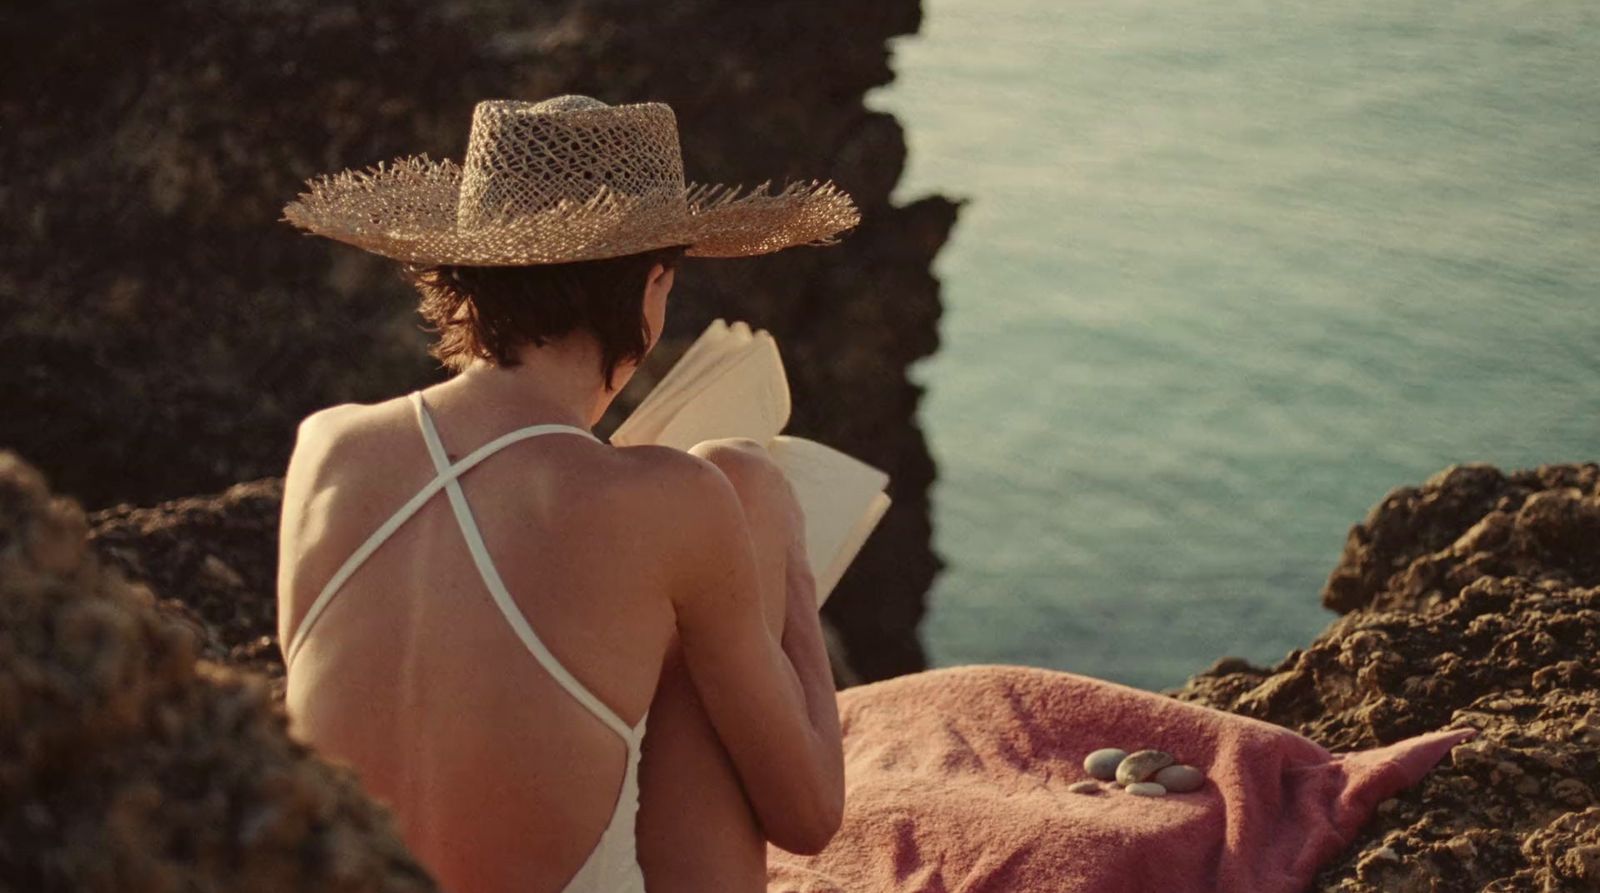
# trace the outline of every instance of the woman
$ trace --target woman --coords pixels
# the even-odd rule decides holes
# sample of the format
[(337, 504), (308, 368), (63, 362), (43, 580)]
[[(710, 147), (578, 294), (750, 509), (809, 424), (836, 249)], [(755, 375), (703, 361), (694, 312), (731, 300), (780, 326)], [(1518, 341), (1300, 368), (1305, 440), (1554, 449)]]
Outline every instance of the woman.
[(688, 454), (661, 447), (611, 448), (588, 433), (659, 337), (680, 256), (747, 256), (830, 239), (859, 220), (851, 200), (828, 184), (798, 184), (774, 196), (684, 187), (674, 116), (664, 104), (609, 106), (584, 96), (536, 103), (486, 102), (476, 107), (464, 165), (411, 159), (365, 173), (322, 178), (285, 211), (302, 228), (402, 261), (423, 296), (421, 312), (440, 334), (432, 353), (457, 374), (450, 380), (389, 401), (324, 409), (303, 421), (285, 482), (279, 576), (280, 635), (288, 668), (287, 706), (293, 731), (329, 757), (352, 764), (371, 793), (392, 805), (403, 837), (448, 891), (630, 891), (735, 890), (763, 889), (765, 841), (799, 852), (818, 851), (838, 828), (844, 800), (840, 730), (793, 491), (759, 446), (738, 440), (701, 444)]

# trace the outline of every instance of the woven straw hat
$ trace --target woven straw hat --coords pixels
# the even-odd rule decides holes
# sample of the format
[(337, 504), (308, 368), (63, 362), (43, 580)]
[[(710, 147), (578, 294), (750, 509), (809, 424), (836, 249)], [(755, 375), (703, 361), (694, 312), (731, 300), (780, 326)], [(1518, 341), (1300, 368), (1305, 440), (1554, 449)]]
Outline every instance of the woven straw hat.
[(562, 96), (536, 103), (502, 100), (480, 102), (475, 109), (464, 163), (435, 162), (421, 156), (309, 180), (308, 190), (284, 208), (285, 220), (305, 230), (408, 263), (507, 266), (601, 259), (683, 244), (690, 256), (733, 257), (762, 254), (801, 244), (832, 244), (837, 234), (858, 224), (860, 215), (850, 197), (830, 182), (794, 182), (772, 195), (764, 182), (742, 197), (738, 187), (685, 184), (674, 112), (662, 102), (612, 106), (586, 96)]

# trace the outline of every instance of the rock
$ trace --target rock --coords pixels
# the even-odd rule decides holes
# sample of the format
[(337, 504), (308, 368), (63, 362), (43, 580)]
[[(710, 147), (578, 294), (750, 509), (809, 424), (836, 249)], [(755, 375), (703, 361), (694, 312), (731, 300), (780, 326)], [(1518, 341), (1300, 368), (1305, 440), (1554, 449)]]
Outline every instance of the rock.
[(1463, 861), (1469, 861), (1476, 857), (1476, 848), (1470, 837), (1462, 834), (1445, 841), (1444, 845), (1455, 857)]
[(1166, 795), (1167, 789), (1159, 783), (1151, 782), (1134, 782), (1126, 785), (1125, 789), (1128, 794), (1149, 797), (1157, 797)]
[(1067, 789), (1069, 793), (1088, 794), (1098, 794), (1102, 789), (1100, 784), (1094, 781), (1080, 781), (1069, 785)]
[(1175, 793), (1185, 793), (1197, 790), (1205, 784), (1205, 776), (1199, 769), (1186, 765), (1172, 765), (1157, 771), (1152, 778), (1153, 781), (1162, 785), (1169, 791)]
[(1588, 806), (1594, 799), (1593, 794), (1588, 785), (1576, 778), (1565, 778), (1556, 782), (1550, 787), (1549, 794), (1553, 799), (1568, 807), (1580, 808)]
[(1581, 812), (1566, 812), (1526, 837), (1519, 851), (1526, 865), (1511, 876), (1516, 886), (1504, 889), (1531, 890), (1600, 890), (1600, 807), (1591, 807)]
[(1403, 487), (1392, 492), (1349, 532), (1342, 557), (1323, 590), (1323, 603), (1341, 614), (1355, 609), (1424, 611), (1455, 598), (1471, 582), (1486, 577), (1515, 577), (1567, 587), (1600, 586), (1600, 551), (1592, 546), (1600, 537), (1600, 466), (1593, 464), (1548, 466), (1505, 474), (1489, 465), (1460, 465), (1438, 473), (1419, 488)]
[(1585, 880), (1600, 886), (1600, 844), (1591, 844), (1573, 849), (1566, 860), (1573, 870), (1573, 875), (1577, 878)]
[(1102, 748), (1091, 753), (1084, 758), (1083, 767), (1086, 772), (1094, 778), (1107, 781), (1116, 779), (1117, 768), (1128, 755), (1126, 751), (1115, 748)]
[(283, 481), (274, 478), (235, 485), (221, 494), (176, 500), (146, 509), (123, 505), (90, 515), (90, 542), (103, 561), (115, 565), (131, 579), (144, 583), (171, 603), (168, 608), (193, 619), (202, 638), (203, 657), (252, 670), (268, 678), (277, 689), (282, 684), (283, 666), (277, 643), (276, 568)]
[(1372, 850), (1368, 856), (1369, 859), (1376, 862), (1397, 863), (1401, 861), (1399, 855), (1390, 847), (1384, 846)]
[[(684, 0), (665, 5), (606, 0), (432, 2), (151, 0), (135, 13), (114, 0), (44, 0), (3, 7), (0, 35), (49, 35), (49, 40), (11, 40), (0, 95), (5, 114), (6, 215), (0, 215), (0, 442), (40, 465), (59, 488), (92, 508), (166, 501), (282, 474), (300, 418), (325, 405), (382, 400), (439, 378), (394, 264), (275, 222), (306, 177), (414, 153), (461, 160), (472, 104), (483, 97), (540, 98), (561, 93), (596, 93), (607, 102), (666, 100), (676, 112), (689, 180), (750, 184), (794, 178), (831, 178), (858, 200), (865, 223), (835, 246), (730, 262), (690, 260), (677, 279), (696, 299), (674, 308), (661, 345), (600, 427), (610, 430), (714, 316), (744, 319), (773, 332), (782, 347), (795, 405), (789, 431), (821, 440), (888, 472), (895, 502), (826, 607), (855, 668), (869, 681), (919, 669), (927, 663), (916, 632), (939, 561), (932, 550), (928, 494), (935, 468), (916, 419), (921, 392), (906, 370), (938, 347), (940, 302), (931, 264), (950, 232), (959, 205), (939, 196), (892, 204), (907, 149), (894, 117), (866, 108), (864, 94), (892, 80), (887, 40), (919, 28), (919, 0), (828, 1), (778, 10), (737, 0)], [(229, 554), (224, 566), (250, 578)]]
[(1600, 508), (1600, 464), (1581, 464), (1504, 472), (1482, 465), (1448, 469), (1421, 486), (1396, 489), (1352, 530), (1343, 557), (1324, 590), (1324, 603), (1344, 613), (1312, 643), (1269, 670), (1248, 669), (1196, 676), (1173, 695), (1290, 727), (1335, 751), (1387, 744), (1410, 735), (1453, 726), (1476, 726), (1479, 738), (1458, 748), (1420, 783), (1385, 801), (1348, 850), (1324, 868), (1312, 889), (1366, 893), (1379, 890), (1575, 890), (1600, 888), (1594, 854), (1600, 854), (1600, 735), (1591, 735), (1590, 719), (1600, 712), (1600, 551), (1594, 547)]
[(1118, 782), (1127, 785), (1145, 781), (1162, 768), (1172, 765), (1175, 761), (1172, 755), (1162, 751), (1146, 749), (1134, 752), (1121, 761), (1115, 772), (1115, 777)]
[(264, 678), (205, 659), (188, 618), (175, 618), (147, 587), (130, 583), (86, 548), (87, 521), (76, 503), (52, 497), (39, 474), (7, 450), (0, 452), (0, 707), (7, 714), (6, 747), (0, 750), (0, 869), (10, 890), (354, 890), (420, 893), (437, 888), (402, 843), (388, 811), (364, 795), (352, 770), (324, 763), (289, 734)]

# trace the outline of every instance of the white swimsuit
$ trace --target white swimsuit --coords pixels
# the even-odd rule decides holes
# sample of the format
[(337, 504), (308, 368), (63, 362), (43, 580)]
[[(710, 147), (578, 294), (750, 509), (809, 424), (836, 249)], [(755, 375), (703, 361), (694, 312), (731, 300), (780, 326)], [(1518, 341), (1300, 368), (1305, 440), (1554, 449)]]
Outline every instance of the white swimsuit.
[(562, 433), (577, 434), (598, 440), (591, 432), (574, 426), (551, 424), (530, 426), (506, 433), (451, 465), (419, 390), (409, 395), (438, 474), (369, 537), (332, 577), (312, 604), (284, 653), (287, 666), (304, 643), (305, 637), (344, 582), (394, 533), (441, 489), (447, 490), (454, 514), (485, 585), (512, 629), (549, 674), (576, 700), (625, 741), (628, 762), (610, 822), (590, 855), (563, 889), (563, 893), (644, 893), (643, 875), (638, 864), (635, 841), (635, 822), (638, 806), (638, 769), (646, 717), (632, 728), (577, 680), (540, 640), (517, 607), (493, 563), (457, 478), (509, 444), (541, 434)]

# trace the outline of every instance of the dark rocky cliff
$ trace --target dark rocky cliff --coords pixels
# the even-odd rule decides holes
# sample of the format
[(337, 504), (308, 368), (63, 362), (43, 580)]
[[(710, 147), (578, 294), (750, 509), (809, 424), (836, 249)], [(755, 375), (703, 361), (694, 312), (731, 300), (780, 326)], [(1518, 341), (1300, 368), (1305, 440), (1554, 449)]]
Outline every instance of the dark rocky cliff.
[(927, 494), (934, 468), (914, 417), (920, 393), (905, 368), (936, 348), (939, 299), (929, 266), (953, 225), (955, 205), (935, 197), (898, 208), (888, 201), (906, 155), (898, 122), (863, 107), (864, 92), (891, 79), (885, 40), (919, 27), (918, 2), (763, 4), (726, 0), (641, 4), (610, 0), (427, 2), (420, 0), (283, 0), (279, 2), (46, 0), (0, 8), (0, 212), (0, 442), (40, 465), (57, 487), (93, 507), (156, 502), (281, 473), (298, 419), (321, 405), (388, 398), (434, 378), (408, 294), (385, 261), (297, 233), (276, 218), (307, 176), (413, 153), (459, 158), (473, 101), (489, 96), (532, 98), (577, 91), (612, 102), (664, 100), (677, 110), (689, 178), (753, 185), (766, 179), (832, 178), (858, 199), (865, 222), (839, 246), (736, 261), (692, 261), (680, 277), (668, 339), (639, 381), (645, 387), (711, 318), (729, 315), (772, 330), (784, 348), (798, 407), (790, 430), (830, 442), (890, 472), (896, 504), (828, 606), (855, 666), (872, 679), (922, 667), (915, 631), (934, 573)]

